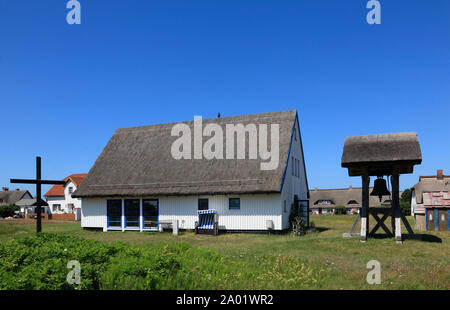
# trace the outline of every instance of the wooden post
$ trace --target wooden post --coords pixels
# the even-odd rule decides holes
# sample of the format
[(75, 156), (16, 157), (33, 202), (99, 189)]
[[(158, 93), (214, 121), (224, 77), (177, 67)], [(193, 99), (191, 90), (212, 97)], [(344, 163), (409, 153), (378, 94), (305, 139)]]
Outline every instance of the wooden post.
[(398, 243), (402, 243), (401, 224), (401, 212), (400, 208), (399, 191), (399, 174), (395, 172), (392, 176), (392, 208), (393, 216), (392, 220), (393, 224), (393, 230), (395, 237), (396, 242)]
[(368, 220), (369, 212), (369, 191), (370, 177), (367, 175), (363, 175), (362, 178), (362, 196), (361, 217), (361, 242), (366, 242), (367, 238), (369, 223), (369, 218)]
[[(41, 199), (41, 183), (37, 182), (36, 187), (36, 200), (38, 203), (36, 208), (37, 216), (36, 229), (37, 233), (41, 232), (42, 228), (42, 224), (41, 219), (42, 218), (41, 211), (41, 204), (39, 203)], [(36, 157), (36, 180), (39, 181), (41, 178), (41, 157), (37, 156), (39, 157)]]

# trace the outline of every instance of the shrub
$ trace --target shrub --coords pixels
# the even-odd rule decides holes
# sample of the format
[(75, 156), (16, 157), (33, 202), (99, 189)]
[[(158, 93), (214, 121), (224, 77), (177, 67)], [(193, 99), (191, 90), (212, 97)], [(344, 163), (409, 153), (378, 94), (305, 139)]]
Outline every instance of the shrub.
[[(257, 256), (244, 249), (238, 253), (230, 255), (223, 255), (214, 250), (182, 243), (158, 243), (139, 246), (122, 243), (109, 244), (70, 236), (42, 233), (37, 236), (0, 242), (0, 290), (17, 289), (44, 289), (49, 290), (70, 289), (252, 289), (309, 288), (321, 285), (323, 277), (320, 270), (297, 258), (278, 254)], [(77, 285), (69, 285), (66, 280), (69, 271), (66, 267), (69, 260), (79, 260), (81, 268), (81, 283)]]
[(15, 211), (17, 211), (21, 209), (17, 206), (13, 204), (12, 205), (2, 206), (0, 206), (0, 217), (6, 218), (7, 217), (13, 216)]
[(127, 248), (125, 251), (112, 258), (108, 267), (101, 279), (102, 287), (104, 289), (163, 289), (166, 281), (180, 268), (180, 264), (174, 253), (170, 253), (167, 249), (159, 250), (145, 250), (138, 248)]
[(400, 203), (400, 207), (402, 211), (403, 214), (407, 216), (411, 214), (411, 204), (409, 202), (401, 201)]
[(296, 216), (291, 224), (291, 231), (294, 236), (301, 236), (306, 234), (307, 232), (307, 225), (306, 221), (302, 218), (298, 216), (297, 217)]
[[(0, 289), (69, 289), (100, 289), (100, 276), (105, 269), (110, 258), (121, 250), (124, 246), (116, 245), (108, 245), (95, 241), (69, 236), (61, 236), (53, 234), (42, 233), (37, 236), (8, 241), (0, 244), (0, 284)], [(69, 270), (66, 266), (70, 260), (79, 260), (81, 267), (81, 284), (72, 286), (67, 283), (66, 277)]]
[[(136, 246), (120, 243), (108, 244), (97, 241), (84, 239), (77, 237), (42, 233), (34, 237), (28, 237), (0, 243), (0, 290), (35, 289), (55, 290), (68, 289), (152, 289), (163, 288), (167, 280), (171, 278), (181, 267), (174, 250), (168, 247), (154, 246), (143, 249)], [(77, 285), (69, 285), (66, 278), (69, 271), (66, 266), (71, 259), (79, 261), (81, 269), (81, 283)], [(180, 245), (176, 251), (183, 251), (184, 247)]]
[(406, 189), (402, 194), (400, 198), (400, 201), (404, 202), (411, 203), (412, 193), (411, 189)]
[(347, 208), (345, 206), (339, 205), (335, 207), (335, 211), (334, 211), (336, 215), (342, 215), (347, 214)]

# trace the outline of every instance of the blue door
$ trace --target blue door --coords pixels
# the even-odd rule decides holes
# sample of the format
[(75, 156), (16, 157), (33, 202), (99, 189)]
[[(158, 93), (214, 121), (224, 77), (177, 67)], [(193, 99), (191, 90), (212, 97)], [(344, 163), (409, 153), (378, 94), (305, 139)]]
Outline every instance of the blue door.
[(159, 216), (159, 203), (158, 199), (143, 199), (143, 228), (146, 229), (157, 230), (158, 227), (157, 224)]
[(121, 228), (122, 224), (122, 202), (119, 198), (115, 200), (107, 200), (107, 227), (117, 228)]
[(125, 227), (128, 228), (139, 228), (140, 226), (139, 222), (140, 216), (140, 200), (138, 199), (126, 199), (125, 202)]

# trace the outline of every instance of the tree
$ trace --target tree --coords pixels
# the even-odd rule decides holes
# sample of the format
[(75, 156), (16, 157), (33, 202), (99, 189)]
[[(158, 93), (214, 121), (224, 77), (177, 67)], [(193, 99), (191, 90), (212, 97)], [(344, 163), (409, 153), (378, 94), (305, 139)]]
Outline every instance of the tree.
[(408, 202), (410, 205), (411, 201), (412, 193), (411, 189), (406, 189), (402, 194), (400, 199), (402, 203), (403, 202)]
[(400, 198), (400, 207), (403, 213), (403, 214), (408, 215), (411, 213), (411, 201), (412, 193), (411, 189), (406, 189), (402, 194)]
[(342, 205), (339, 205), (335, 207), (335, 211), (334, 209), (336, 215), (342, 215), (347, 214), (347, 209), (346, 207)]
[(0, 206), (0, 217), (6, 218), (7, 217), (13, 216), (15, 211), (17, 211), (21, 209), (17, 206), (13, 204), (10, 205), (2, 206)]

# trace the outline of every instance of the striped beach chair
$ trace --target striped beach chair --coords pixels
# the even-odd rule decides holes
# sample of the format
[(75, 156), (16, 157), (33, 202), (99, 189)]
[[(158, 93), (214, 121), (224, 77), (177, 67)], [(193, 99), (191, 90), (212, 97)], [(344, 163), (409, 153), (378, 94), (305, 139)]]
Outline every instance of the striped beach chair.
[(199, 210), (198, 213), (198, 220), (195, 224), (195, 233), (198, 234), (217, 235), (218, 233), (218, 215), (216, 211), (217, 210), (212, 209), (210, 210)]

